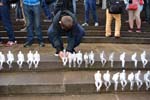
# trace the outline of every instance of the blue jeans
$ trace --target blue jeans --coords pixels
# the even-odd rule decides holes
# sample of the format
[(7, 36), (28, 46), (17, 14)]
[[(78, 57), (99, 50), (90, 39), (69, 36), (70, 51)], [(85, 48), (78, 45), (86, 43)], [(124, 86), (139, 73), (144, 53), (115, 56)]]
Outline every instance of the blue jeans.
[(55, 2), (52, 3), (48, 5), (46, 4), (45, 0), (42, 0), (42, 1), (41, 5), (44, 11), (44, 12), (48, 19), (52, 19), (53, 17), (54, 10), (55, 4)]
[(76, 13), (76, 0), (74, 0), (72, 1), (73, 5), (73, 9), (75, 15)]
[(41, 30), (40, 17), (40, 5), (36, 5), (32, 6), (26, 5), (24, 4), (23, 6), (24, 10), (25, 18), (27, 22), (26, 21), (27, 27), (27, 31), (28, 35), (27, 36), (27, 40), (25, 41), (30, 42), (32, 42), (34, 37), (34, 30), (35, 32), (35, 33), (37, 36), (39, 43), (42, 42), (43, 42), (43, 38)]
[(144, 6), (145, 8), (145, 18), (146, 16), (145, 20), (149, 22), (150, 22), (150, 1), (149, 0), (145, 0)]
[(91, 10), (94, 22), (98, 22), (98, 19), (96, 11), (96, 0), (85, 0), (85, 22), (88, 23), (89, 21), (89, 14), (90, 10)]
[[(1, 19), (3, 26), (4, 24), (4, 27), (7, 32), (9, 41), (15, 41), (14, 31), (12, 25), (12, 23), (10, 17), (10, 9), (9, 5), (4, 4), (3, 6), (0, 6), (0, 21)], [(0, 40), (1, 42), (1, 38)]]
[[(85, 34), (84, 30), (78, 23), (75, 28), (74, 26), (72, 32), (73, 33), (67, 32), (65, 33), (67, 37), (67, 42), (68, 44), (66, 50), (71, 51), (69, 52), (73, 52), (73, 49), (80, 44), (82, 38)], [(60, 47), (62, 51), (64, 47), (63, 46), (62, 37), (61, 39), (62, 34), (60, 34), (65, 32), (62, 30), (55, 30), (56, 28), (54, 30), (53, 26), (54, 27), (52, 23), (48, 30), (48, 34), (49, 40), (54, 48), (59, 47)]]

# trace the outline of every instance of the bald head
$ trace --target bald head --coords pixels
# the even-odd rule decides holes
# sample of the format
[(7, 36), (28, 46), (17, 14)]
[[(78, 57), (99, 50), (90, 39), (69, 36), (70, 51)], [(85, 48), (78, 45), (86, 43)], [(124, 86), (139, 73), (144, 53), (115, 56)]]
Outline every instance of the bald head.
[(72, 28), (73, 24), (73, 20), (71, 16), (63, 16), (61, 19), (60, 23), (63, 29), (68, 30), (70, 30)]

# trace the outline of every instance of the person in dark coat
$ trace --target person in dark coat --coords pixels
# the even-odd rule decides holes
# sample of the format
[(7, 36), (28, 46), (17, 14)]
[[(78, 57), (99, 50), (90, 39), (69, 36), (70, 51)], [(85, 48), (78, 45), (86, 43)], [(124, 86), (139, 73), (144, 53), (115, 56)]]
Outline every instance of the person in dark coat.
[(66, 51), (70, 53), (76, 52), (74, 48), (80, 44), (82, 38), (85, 34), (84, 30), (81, 26), (77, 21), (75, 16), (72, 12), (68, 10), (63, 10), (65, 11), (58, 11), (53, 20), (53, 22), (50, 26), (48, 30), (48, 33), (49, 39), (52, 45), (56, 50), (56, 55), (62, 56), (61, 55), (64, 48), (62, 39), (61, 37), (63, 33), (68, 37), (67, 40), (68, 44), (66, 48)]

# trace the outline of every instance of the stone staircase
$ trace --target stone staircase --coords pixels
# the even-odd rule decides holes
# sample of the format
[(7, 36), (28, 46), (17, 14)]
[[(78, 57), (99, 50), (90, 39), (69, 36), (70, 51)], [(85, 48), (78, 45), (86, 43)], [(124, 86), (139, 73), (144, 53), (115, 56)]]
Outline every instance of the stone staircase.
[[(91, 26), (85, 27), (86, 35), (83, 40), (80, 46), (75, 49), (80, 50), (84, 53), (93, 50), (95, 54), (95, 62), (93, 66), (89, 65), (86, 69), (84, 62), (82, 64), (80, 68), (76, 67), (69, 68), (67, 63), (67, 66), (63, 66), (61, 60), (53, 55), (55, 51), (50, 45), (47, 38), (47, 30), (50, 24), (42, 21), (42, 32), (45, 39), (46, 47), (41, 48), (35, 43), (32, 47), (28, 48), (23, 48), (23, 44), (25, 40), (27, 32), (21, 32), (20, 29), (23, 28), (23, 23), (19, 22), (15, 22), (14, 17), (12, 17), (16, 38), (18, 40), (19, 44), (13, 47), (0, 47), (0, 51), (1, 51), (6, 55), (9, 50), (11, 50), (15, 56), (15, 60), (13, 63), (13, 68), (9, 69), (7, 64), (4, 62), (4, 68), (0, 72), (0, 100), (61, 100), (100, 100), (98, 99), (105, 100), (149, 100), (149, 96), (150, 90), (146, 91), (145, 86), (146, 88), (143, 78), (143, 74), (148, 70), (150, 70), (149, 63), (147, 64), (145, 68), (141, 67), (143, 66), (141, 61), (140, 54), (145, 50), (147, 53), (146, 57), (148, 61), (150, 61), (150, 54), (149, 41), (150, 37), (149, 32), (150, 32), (149, 25), (145, 23), (142, 24), (142, 28), (143, 32), (139, 33), (127, 33), (128, 27), (128, 23), (125, 23), (125, 20), (127, 20), (127, 14), (122, 15), (122, 21), (121, 38), (117, 39), (113, 37), (109, 38), (105, 38), (105, 11), (98, 7), (98, 11), (100, 26), (98, 27)], [(121, 86), (119, 81), (118, 90), (114, 92), (114, 84), (112, 80), (111, 81), (112, 83), (110, 88), (107, 92), (104, 84), (103, 84), (100, 92), (97, 92), (94, 82), (94, 73), (98, 70), (100, 70), (102, 74), (109, 70), (112, 78), (112, 75), (117, 72), (122, 72), (123, 69), (127, 70), (126, 71), (127, 75), (131, 72), (135, 73), (140, 69), (142, 73), (142, 78), (143, 84), (139, 91), (137, 88), (136, 83), (134, 83), (134, 89), (131, 91), (129, 87), (130, 83), (127, 81), (128, 83), (124, 91), (121, 90)], [(16, 63), (17, 59), (17, 54), (20, 50), (26, 55), (30, 49), (34, 53), (37, 49), (41, 55), (41, 60), (38, 68), (36, 70), (33, 66), (30, 70), (27, 64), (25, 61), (21, 70)], [(77, 15), (78, 19), (81, 24), (83, 23), (83, 4), (79, 2), (77, 11), (78, 11)], [(100, 61), (99, 53), (105, 51), (106, 58), (107, 62), (103, 67)], [(121, 66), (121, 62), (119, 59), (119, 57), (122, 52), (126, 52), (125, 62), (125, 68), (122, 68)], [(111, 52), (115, 52), (114, 61), (114, 66), (112, 69), (110, 66), (110, 62), (108, 58)], [(134, 67), (134, 63), (131, 59), (131, 55), (135, 52), (137, 52), (137, 56), (138, 64), (137, 68)], [(7, 37), (6, 33), (2, 27), (2, 24), (0, 24), (0, 32), (2, 37), (6, 41)], [(64, 41), (66, 41), (66, 37), (64, 35)], [(114, 22), (112, 26), (114, 30)], [(14, 11), (12, 9), (12, 16)], [(92, 22), (89, 23), (92, 25)]]

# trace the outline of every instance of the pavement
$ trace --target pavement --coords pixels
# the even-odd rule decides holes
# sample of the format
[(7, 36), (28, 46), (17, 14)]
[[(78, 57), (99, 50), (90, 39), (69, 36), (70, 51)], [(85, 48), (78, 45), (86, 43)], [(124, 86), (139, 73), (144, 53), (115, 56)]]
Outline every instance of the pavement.
[(113, 94), (109, 93), (111, 94), (91, 94), (87, 95), (89, 94), (85, 95), (62, 95), (58, 96), (60, 95), (55, 96), (45, 95), (28, 95), (12, 96), (2, 96), (1, 95), (0, 100), (150, 100), (150, 93), (121, 93)]

